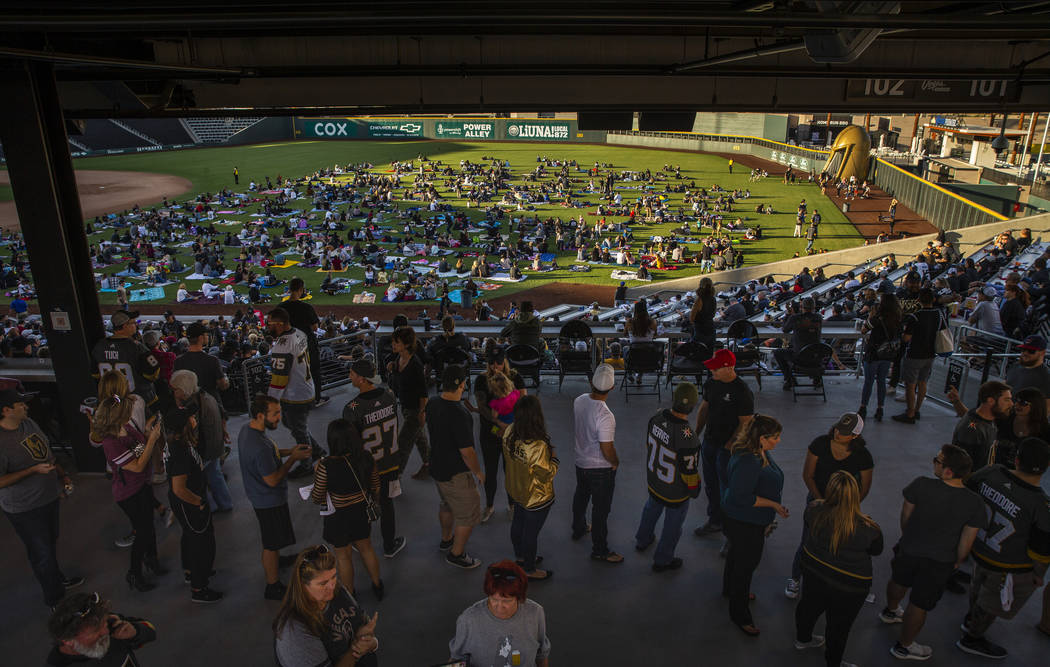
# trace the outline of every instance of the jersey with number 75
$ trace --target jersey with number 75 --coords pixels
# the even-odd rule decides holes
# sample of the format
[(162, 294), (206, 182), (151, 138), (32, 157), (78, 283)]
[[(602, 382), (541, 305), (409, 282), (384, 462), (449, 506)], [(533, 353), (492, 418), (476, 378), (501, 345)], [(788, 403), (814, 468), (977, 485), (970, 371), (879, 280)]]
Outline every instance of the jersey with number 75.
[(699, 495), (700, 487), (699, 466), (699, 440), (687, 420), (675, 418), (669, 410), (662, 410), (650, 419), (647, 429), (647, 483), (650, 494), (658, 501), (670, 505), (677, 505)]
[(396, 477), (399, 472), (400, 457), (398, 453), (398, 422), (395, 395), (388, 389), (379, 387), (360, 394), (344, 406), (343, 417), (357, 428), (361, 435), (365, 449), (373, 456), (379, 476), (385, 478)]

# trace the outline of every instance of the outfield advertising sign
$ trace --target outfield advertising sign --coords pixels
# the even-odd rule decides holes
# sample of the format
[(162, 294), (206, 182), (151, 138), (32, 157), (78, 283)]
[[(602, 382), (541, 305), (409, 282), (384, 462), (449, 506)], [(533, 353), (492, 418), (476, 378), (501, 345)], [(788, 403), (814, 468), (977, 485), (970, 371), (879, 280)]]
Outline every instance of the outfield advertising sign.
[(490, 121), (450, 121), (440, 120), (435, 122), (435, 138), (442, 139), (493, 139), (495, 134), (495, 124)]
[(368, 136), (373, 137), (388, 138), (423, 137), (423, 125), (422, 121), (407, 120), (401, 121), (375, 121), (365, 120)]
[(303, 119), (303, 136), (313, 138), (356, 138), (357, 134), (357, 125), (354, 121), (347, 119)]
[(569, 122), (561, 123), (525, 122), (512, 120), (507, 122), (506, 129), (506, 138), (514, 140), (570, 141), (570, 126)]

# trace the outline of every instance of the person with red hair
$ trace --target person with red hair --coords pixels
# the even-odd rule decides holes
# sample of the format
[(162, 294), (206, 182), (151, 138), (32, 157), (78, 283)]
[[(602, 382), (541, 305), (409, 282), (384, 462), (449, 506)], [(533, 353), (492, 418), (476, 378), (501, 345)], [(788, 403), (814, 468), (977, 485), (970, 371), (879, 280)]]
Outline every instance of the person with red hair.
[(451, 660), (465, 661), (468, 667), (487, 667), (498, 664), (549, 667), (550, 641), (546, 634), (545, 612), (542, 606), (527, 598), (528, 578), (524, 570), (512, 561), (504, 560), (488, 566), (483, 588), (487, 597), (473, 604), (460, 614), (456, 624), (456, 634), (449, 645)]

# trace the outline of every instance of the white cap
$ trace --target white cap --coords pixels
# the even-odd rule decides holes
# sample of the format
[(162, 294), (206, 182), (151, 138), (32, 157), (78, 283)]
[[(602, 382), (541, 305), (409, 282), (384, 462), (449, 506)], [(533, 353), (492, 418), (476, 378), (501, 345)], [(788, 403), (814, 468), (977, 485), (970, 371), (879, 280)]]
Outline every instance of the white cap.
[(597, 367), (592, 378), (592, 385), (594, 389), (600, 392), (606, 392), (612, 389), (615, 385), (615, 371), (611, 365), (603, 363)]

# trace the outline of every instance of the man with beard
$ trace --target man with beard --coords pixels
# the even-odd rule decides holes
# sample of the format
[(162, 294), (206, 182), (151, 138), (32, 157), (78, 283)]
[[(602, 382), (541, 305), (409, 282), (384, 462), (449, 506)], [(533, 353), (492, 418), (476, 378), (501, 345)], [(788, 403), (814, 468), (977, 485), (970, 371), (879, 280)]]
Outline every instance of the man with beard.
[[(310, 433), (308, 424), (309, 414), (315, 402), (315, 380), (311, 366), (308, 340), (306, 334), (292, 326), (289, 314), (283, 307), (277, 307), (267, 314), (267, 333), (275, 339), (270, 349), (271, 361), (271, 376), (268, 395), (280, 401), (282, 422), (289, 430), (297, 443), (310, 445), (313, 461), (319, 460), (325, 453)], [(294, 468), (290, 476), (295, 478), (313, 475), (312, 467), (306, 462)]]
[(281, 559), (279, 550), (296, 542), (288, 505), (288, 473), (296, 462), (310, 458), (310, 445), (300, 444), (291, 449), (279, 449), (265, 432), (276, 429), (282, 418), (282, 406), (278, 399), (259, 393), (252, 400), (250, 408), (251, 419), (241, 430), (238, 436), (238, 451), (245, 492), (253, 507), (259, 522), (262, 542), (262, 562), (266, 578), (265, 599), (282, 600), (286, 587), (279, 579), (279, 566), (294, 563), (294, 554)]
[(49, 621), (49, 631), (56, 642), (47, 658), (47, 665), (57, 667), (72, 665), (121, 666), (138, 667), (140, 664), (133, 651), (156, 639), (156, 631), (151, 623), (143, 619), (123, 616), (109, 612), (109, 603), (97, 593), (79, 593), (68, 596), (57, 605)]
[(998, 433), (996, 420), (1005, 418), (1009, 415), (1013, 403), (1010, 385), (997, 381), (988, 381), (980, 387), (978, 395), (978, 406), (965, 413), (955, 427), (952, 438), (952, 444), (961, 447), (970, 455), (975, 470), (995, 462), (995, 452)]
[(1030, 387), (1038, 388), (1047, 398), (1047, 407), (1050, 408), (1050, 370), (1044, 364), (1046, 353), (1046, 339), (1039, 335), (1030, 335), (1018, 347), (1020, 356), (1017, 362), (1008, 372), (1005, 378), (1006, 383), (1013, 389), (1020, 390)]

